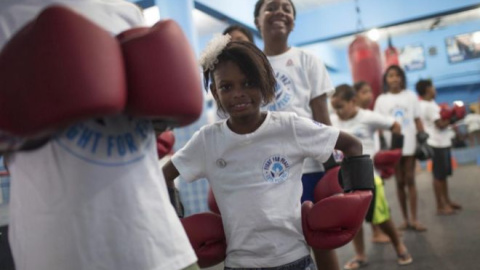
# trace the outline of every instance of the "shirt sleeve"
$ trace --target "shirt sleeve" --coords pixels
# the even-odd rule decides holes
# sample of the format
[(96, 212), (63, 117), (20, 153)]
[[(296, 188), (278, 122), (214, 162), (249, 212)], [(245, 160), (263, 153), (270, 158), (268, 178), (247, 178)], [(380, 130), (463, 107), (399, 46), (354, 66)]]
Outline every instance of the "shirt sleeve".
[(187, 144), (173, 155), (171, 159), (172, 162), (183, 178), (188, 182), (192, 182), (198, 179), (205, 178), (206, 167), (205, 158), (206, 154), (205, 149), (205, 142), (203, 138), (204, 137), (203, 128), (199, 131), (195, 132), (191, 139), (187, 143)]
[(311, 89), (311, 95), (310, 100), (315, 98), (324, 94), (330, 95), (334, 90), (333, 85), (327, 70), (324, 63), (320, 59), (313, 55), (307, 54), (309, 60), (309, 64), (307, 70), (308, 78)]
[(301, 151), (305, 153), (305, 157), (311, 157), (321, 162), (325, 162), (333, 151), (340, 132), (337, 128), (325, 125), (304, 117), (294, 116), (293, 120), (294, 124), (294, 129), (295, 139)]
[(369, 126), (371, 126), (373, 130), (384, 129), (390, 129), (393, 125), (395, 123), (395, 119), (393, 117), (386, 115), (379, 114), (378, 112), (370, 111), (366, 111), (367, 113), (367, 120), (369, 124)]

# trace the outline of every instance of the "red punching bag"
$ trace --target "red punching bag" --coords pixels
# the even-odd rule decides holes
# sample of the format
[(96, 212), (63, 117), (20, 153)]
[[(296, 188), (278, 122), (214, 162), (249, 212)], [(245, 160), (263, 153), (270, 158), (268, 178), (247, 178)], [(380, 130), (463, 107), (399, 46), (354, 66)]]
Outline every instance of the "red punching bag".
[(364, 35), (357, 35), (353, 42), (349, 45), (349, 60), (352, 72), (352, 77), (354, 82), (363, 81), (367, 82), (372, 88), (374, 99), (370, 106), (372, 109), (377, 96), (382, 92), (382, 75), (383, 73), (381, 55), (379, 45)]
[(385, 51), (385, 69), (388, 69), (391, 65), (395, 65), (400, 66), (399, 58), (399, 54), (397, 49), (392, 45), (391, 37), (389, 35), (388, 40), (388, 46), (386, 50)]

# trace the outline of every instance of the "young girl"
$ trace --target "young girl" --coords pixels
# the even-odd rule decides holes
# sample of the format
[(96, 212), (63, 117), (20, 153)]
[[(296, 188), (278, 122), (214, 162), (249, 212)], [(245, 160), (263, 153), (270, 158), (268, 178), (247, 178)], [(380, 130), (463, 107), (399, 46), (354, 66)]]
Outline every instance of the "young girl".
[(252, 32), (248, 29), (247, 28), (240, 25), (232, 25), (228, 27), (223, 31), (223, 35), (228, 34), (232, 37), (232, 41), (248, 41), (254, 44), (254, 40)]
[[(392, 118), (384, 116), (368, 110), (362, 109), (356, 106), (357, 100), (355, 90), (348, 85), (341, 85), (337, 87), (331, 99), (332, 106), (336, 113), (331, 116), (332, 125), (343, 131), (353, 135), (361, 141), (363, 146), (363, 153), (371, 156), (375, 153), (374, 144), (374, 138), (375, 132), (379, 129), (389, 129), (395, 133), (400, 134), (401, 130), (400, 125)], [(411, 263), (412, 259), (407, 250), (403, 242), (399, 237), (392, 220), (390, 216), (388, 204), (386, 200), (381, 177), (375, 176), (375, 195), (372, 201), (369, 212), (366, 219), (370, 223), (378, 225), (381, 230), (388, 236), (394, 247), (398, 257), (398, 264), (403, 265)], [(345, 265), (343, 269), (357, 269), (367, 264), (363, 235), (363, 229), (361, 228), (353, 240), (356, 256)]]
[[(299, 49), (288, 45), (288, 37), (293, 30), (296, 13), (295, 6), (291, 0), (258, 0), (255, 6), (254, 13), (255, 24), (264, 39), (264, 51), (273, 68), (277, 82), (275, 92), (276, 99), (268, 106), (268, 110), (275, 111), (284, 111), (295, 112), (300, 116), (309, 118), (326, 125), (330, 125), (327, 103), (327, 94), (335, 89), (331, 82), (323, 62), (315, 56)], [(302, 201), (313, 200), (313, 191), (316, 184), (324, 176), (324, 169), (321, 163), (312, 159), (307, 159), (304, 164), (302, 177), (303, 187)], [(339, 270), (339, 265), (334, 251), (322, 250), (314, 250), (315, 257), (318, 264), (322, 264), (322, 269)]]
[(307, 156), (323, 162), (327, 160), (334, 148), (340, 149), (348, 156), (361, 155), (361, 144), (352, 136), (293, 113), (260, 111), (260, 107), (274, 99), (275, 79), (270, 65), (265, 55), (252, 44), (247, 42), (229, 42), (227, 36), (211, 42), (201, 60), (204, 73), (205, 85), (210, 87), (219, 109), (227, 115), (227, 119), (205, 126), (194, 135), (184, 148), (175, 153), (170, 162), (163, 167), (165, 178), (168, 186), (173, 186), (175, 178), (180, 175), (187, 181), (193, 181), (200, 178), (207, 178), (214, 194), (221, 213), (227, 241), (227, 256), (225, 262), (226, 269), (237, 268), (245, 269), (267, 267), (274, 269), (316, 269), (311, 258), (302, 232), (300, 199), (302, 192), (301, 174), (303, 161)]
[[(416, 231), (425, 231), (426, 227), (419, 222), (417, 218), (417, 192), (415, 184), (415, 171), (416, 159), (414, 155), (416, 146), (416, 138), (425, 138), (425, 134), (422, 122), (420, 119), (420, 110), (418, 96), (413, 92), (405, 89), (406, 85), (406, 77), (404, 72), (399, 66), (393, 65), (386, 70), (383, 78), (383, 82), (386, 92), (380, 95), (375, 102), (374, 111), (384, 115), (391, 115), (401, 126), (404, 137), (404, 144), (402, 150), (402, 157), (395, 170), (395, 176), (397, 183), (397, 193), (402, 214), (404, 220), (399, 229), (412, 229)], [(407, 192), (411, 214), (409, 219), (407, 207)], [(384, 137), (388, 143), (390, 136), (385, 132)]]
[[(356, 93), (355, 96), (356, 105), (362, 109), (369, 110), (370, 106), (374, 99), (373, 92), (371, 87), (366, 81), (360, 81), (355, 83), (353, 87)], [(387, 235), (383, 233), (379, 226), (371, 223), (372, 233), (372, 243), (389, 243), (390, 239)], [(376, 135), (374, 140), (375, 146), (375, 151), (380, 149), (378, 141)]]

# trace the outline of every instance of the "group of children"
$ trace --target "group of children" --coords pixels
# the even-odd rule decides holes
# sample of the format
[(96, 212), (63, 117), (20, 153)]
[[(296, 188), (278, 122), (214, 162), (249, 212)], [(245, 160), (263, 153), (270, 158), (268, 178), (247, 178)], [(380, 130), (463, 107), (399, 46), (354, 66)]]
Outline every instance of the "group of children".
[[(255, 11), (255, 23), (265, 41), (264, 52), (273, 68), (277, 80), (276, 93), (277, 100), (267, 106), (269, 111), (292, 111), (301, 116), (311, 118), (322, 123), (333, 126), (353, 135), (362, 142), (363, 153), (372, 156), (379, 150), (374, 138), (378, 132), (390, 145), (390, 133), (402, 134), (404, 138), (401, 161), (396, 165), (395, 172), (397, 190), (403, 221), (397, 229), (402, 231), (408, 229), (420, 232), (428, 229), (417, 220), (417, 193), (415, 185), (415, 176), (416, 160), (415, 153), (418, 138), (429, 136), (428, 143), (435, 149), (435, 157), (433, 161), (434, 188), (438, 214), (451, 214), (460, 209), (460, 205), (450, 200), (446, 180), (451, 173), (450, 156), (450, 140), (446, 135), (439, 139), (438, 133), (445, 133), (450, 123), (441, 119), (438, 106), (434, 101), (434, 88), (430, 80), (422, 80), (417, 83), (416, 88), (418, 95), (406, 89), (406, 77), (404, 71), (398, 66), (390, 66), (385, 72), (383, 80), (384, 92), (378, 98), (373, 111), (367, 110), (373, 99), (371, 88), (366, 82), (357, 82), (354, 86), (342, 85), (333, 90), (323, 64), (317, 60), (309, 59), (310, 55), (296, 48), (288, 47), (288, 35), (293, 27), (292, 23), (296, 14), (292, 1), (258, 1)], [(383, 189), (383, 180), (376, 174), (375, 179), (375, 199), (371, 206), (372, 210), (367, 218), (374, 229), (374, 240), (391, 242), (398, 256), (397, 261), (400, 265), (408, 264), (413, 261), (391, 218)], [(362, 228), (353, 240), (356, 256), (344, 265), (344, 269), (356, 269), (367, 265)], [(312, 178), (306, 164), (302, 179), (303, 189), (302, 200), (310, 199), (309, 193), (322, 176), (322, 170), (313, 170)], [(338, 262), (334, 252), (320, 252), (313, 250), (319, 269), (338, 269)], [(236, 25), (225, 30), (224, 34), (232, 34), (232, 39), (249, 31)], [(333, 92), (330, 101), (336, 113), (329, 117), (325, 115), (326, 95)], [(326, 89), (322, 94), (315, 94), (318, 89)], [(249, 37), (237, 40), (253, 41)], [(260, 16), (262, 10), (265, 15)], [(316, 80), (312, 79), (316, 73)], [(445, 142), (439, 144), (438, 140)]]
[[(378, 98), (373, 111), (367, 110), (373, 98), (369, 84), (360, 81), (353, 87), (343, 85), (333, 88), (323, 63), (314, 56), (296, 48), (288, 46), (288, 37), (293, 28), (296, 9), (290, 0), (259, 1), (256, 5), (254, 14), (255, 23), (264, 41), (264, 53), (268, 62), (256, 60), (257, 54), (255, 46), (233, 42), (220, 51), (214, 65), (204, 65), (205, 85), (213, 94), (219, 108), (228, 116), (226, 120), (204, 128), (195, 134), (190, 143), (173, 157), (171, 162), (164, 167), (167, 182), (180, 174), (190, 180), (205, 177), (209, 179), (220, 206), (229, 244), (226, 263), (226, 267), (242, 267), (267, 266), (277, 266), (272, 269), (288, 269), (288, 260), (268, 261), (271, 256), (278, 258), (280, 248), (268, 253), (259, 252), (260, 245), (249, 245), (258, 237), (251, 228), (259, 225), (250, 218), (261, 222), (274, 231), (269, 215), (260, 216), (248, 206), (254, 206), (261, 212), (271, 211), (278, 218), (277, 206), (268, 205), (269, 192), (263, 189), (262, 177), (245, 174), (245, 168), (252, 165), (249, 152), (253, 151), (269, 153), (270, 149), (265, 151), (261, 142), (267, 133), (275, 129), (274, 122), (282, 123), (284, 132), (291, 128), (291, 122), (282, 120), (286, 115), (274, 111), (294, 112), (298, 116), (312, 119), (325, 125), (332, 125), (342, 131), (352, 135), (361, 141), (364, 153), (373, 156), (377, 150), (375, 146), (375, 135), (378, 131), (390, 145), (390, 132), (404, 135), (401, 160), (394, 170), (403, 220), (398, 230), (424, 231), (428, 229), (417, 220), (417, 197), (415, 183), (415, 153), (417, 137), (425, 137), (421, 107), (421, 103), (413, 92), (406, 90), (406, 75), (399, 66), (391, 66), (385, 72), (383, 81), (385, 90)], [(382, 179), (375, 175), (375, 197), (366, 220), (379, 229), (396, 250), (398, 265), (410, 264), (413, 260), (401, 238), (391, 218), (384, 192)], [(317, 160), (306, 160), (301, 171), (303, 191), (299, 193), (298, 186), (288, 193), (295, 198), (301, 195), (301, 200), (313, 200), (313, 188), (323, 175), (323, 169)], [(434, 181), (439, 209), (439, 213), (446, 213), (451, 208), (460, 209), (459, 205), (450, 200), (446, 191), (446, 171)], [(344, 265), (344, 269), (356, 269), (367, 265), (362, 228), (353, 240), (356, 256)], [(338, 260), (334, 251), (313, 250), (318, 269), (339, 269)], [(254, 42), (248, 30), (239, 26), (226, 28), (223, 34), (230, 34), (233, 41)], [(280, 135), (273, 132), (271, 136), (272, 143), (277, 152), (283, 153), (289, 149)], [(274, 93), (266, 94), (273, 89), (260, 74), (271, 74), (268, 66), (272, 66), (276, 82)], [(250, 60), (235, 55), (234, 50), (239, 47), (249, 47)], [(255, 71), (245, 61), (257, 61), (257, 66), (265, 65), (266, 73)], [(330, 117), (327, 112), (327, 95), (333, 94), (329, 100), (336, 113)], [(232, 165), (244, 158), (250, 162), (234, 170)], [(445, 165), (434, 159), (434, 170), (438, 171)], [(201, 156), (211, 156), (212, 151), (218, 159), (210, 161)], [(278, 170), (279, 176), (285, 175), (286, 164)], [(306, 254), (303, 245), (299, 254), (297, 258)], [(282, 182), (286, 180), (273, 178), (269, 181)], [(437, 125), (436, 129), (445, 129), (444, 125)], [(432, 115), (434, 121), (438, 121), (438, 115)], [(238, 183), (248, 175), (249, 180)], [(303, 261), (310, 266), (310, 258)], [(417, 88), (421, 97), (428, 99)], [(234, 155), (227, 160), (223, 155)], [(286, 239), (284, 234), (275, 239)], [(246, 230), (251, 237), (243, 236)], [(324, 145), (325, 140), (316, 142)], [(449, 152), (448, 146), (443, 152)], [(239, 212), (242, 217), (235, 217)], [(322, 153), (318, 148), (317, 154)]]
[[(145, 146), (144, 160), (113, 168), (98, 168), (98, 164), (85, 164), (67, 153), (53, 140), (37, 150), (15, 154), (11, 167), (14, 176), (22, 180), (14, 183), (12, 196), (14, 223), (12, 236), (16, 264), (19, 269), (65, 269), (74, 265), (76, 269), (198, 269), (184, 232), (169, 205), (166, 186), (173, 187), (175, 178), (180, 175), (188, 181), (208, 178), (221, 213), (228, 246), (224, 269), (340, 269), (334, 250), (313, 250), (314, 260), (302, 232), (301, 201), (313, 200), (313, 190), (324, 174), (322, 163), (327, 161), (334, 149), (341, 150), (346, 158), (375, 154), (374, 133), (381, 128), (388, 142), (388, 132), (401, 133), (405, 136), (402, 158), (396, 169), (397, 190), (404, 220), (401, 229), (427, 230), (417, 219), (416, 190), (414, 181), (416, 132), (423, 132), (419, 103), (414, 94), (405, 90), (406, 78), (401, 68), (394, 66), (387, 69), (384, 77), (385, 93), (378, 97), (374, 112), (363, 109), (368, 105), (371, 92), (366, 84), (357, 85), (357, 92), (347, 84), (334, 88), (323, 63), (315, 56), (288, 45), (288, 38), (294, 27), (296, 12), (292, 0), (257, 0), (254, 13), (255, 23), (264, 41), (263, 53), (253, 43), (253, 38), (239, 28), (226, 29), (229, 34), (213, 41), (201, 59), (206, 89), (210, 90), (220, 111), (226, 115), (226, 119), (201, 128), (183, 148), (179, 150), (163, 168), (163, 177), (158, 172), (154, 148)], [(402, 265), (412, 263), (412, 258), (394, 226), (388, 210), (381, 179), (375, 176), (375, 198), (368, 221), (378, 225), (390, 239), (398, 256), (397, 262)], [(450, 171), (437, 168), (434, 162), (435, 184), (439, 213), (448, 213), (461, 207), (449, 199), (446, 180)], [(88, 201), (47, 195), (58, 187), (70, 188), (79, 185), (92, 189), (87, 195), (102, 191), (102, 196), (92, 196)], [(353, 270), (365, 265), (367, 260), (364, 252), (362, 230), (354, 240), (357, 256), (344, 267)], [(118, 26), (108, 21), (103, 22), (102, 26), (114, 32), (142, 23), (135, 11), (128, 5), (124, 10), (130, 10), (132, 26), (118, 18)], [(137, 119), (121, 116), (107, 121), (112, 132), (119, 130)], [(73, 6), (85, 15), (102, 2), (91, 4), (87, 2)], [(438, 110), (432, 105), (430, 118), (438, 130), (446, 127), (437, 117)], [(448, 145), (436, 144), (432, 142), (441, 159), (446, 160)], [(53, 215), (28, 224), (26, 214), (38, 216), (39, 212)], [(106, 227), (104, 213), (121, 222), (115, 227)], [(141, 181), (132, 181), (128, 176), (133, 169), (146, 177)], [(327, 99), (328, 94), (336, 115), (329, 118)], [(46, 1), (24, 19), (29, 20), (50, 1)], [(36, 184), (43, 179), (53, 179), (50, 186)], [(149, 125), (148, 141), (154, 141), (154, 132)], [(106, 17), (100, 12), (90, 15), (100, 20)], [(416, 89), (431, 103), (425, 90)], [(87, 184), (83, 178), (87, 171), (90, 179)], [(43, 198), (31, 197), (43, 191)], [(407, 212), (407, 191), (411, 214)], [(126, 206), (119, 210), (117, 202)], [(32, 208), (31, 212), (25, 211), (26, 205)], [(144, 205), (146, 195), (150, 201)], [(162, 199), (151, 205), (157, 197)], [(40, 226), (44, 233), (37, 233)], [(39, 253), (43, 243), (44, 251)]]

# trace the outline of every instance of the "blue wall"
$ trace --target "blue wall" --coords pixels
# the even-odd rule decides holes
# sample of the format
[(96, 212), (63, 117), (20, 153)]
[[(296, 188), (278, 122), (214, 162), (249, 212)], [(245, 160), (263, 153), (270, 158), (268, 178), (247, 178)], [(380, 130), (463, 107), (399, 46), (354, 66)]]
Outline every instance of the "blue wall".
[[(445, 41), (447, 37), (476, 31), (480, 31), (480, 20), (452, 26), (432, 31), (424, 31), (413, 34), (396, 37), (392, 37), (393, 45), (399, 49), (407, 45), (422, 45), (424, 49), (425, 61), (425, 69), (414, 71), (407, 71), (408, 88), (414, 90), (416, 82), (420, 79), (432, 79), (437, 88), (437, 100), (440, 102), (446, 102), (450, 103), (453, 100), (462, 100), (467, 103), (478, 102), (480, 95), (480, 58), (457, 63), (450, 63), (448, 59)], [(348, 45), (342, 48), (330, 46), (330, 50), (321, 50), (317, 49), (318, 56), (323, 59), (327, 64), (331, 63), (336, 69), (330, 72), (333, 81), (335, 85), (343, 83), (352, 83), (351, 74), (348, 59)], [(437, 55), (429, 55), (427, 50), (431, 47), (436, 47), (437, 51)], [(382, 53), (388, 45), (386, 40), (379, 41)], [(320, 45), (315, 45), (305, 46), (302, 48), (314, 48)], [(330, 61), (333, 54), (337, 61)], [(329, 46), (323, 42), (322, 46)]]

